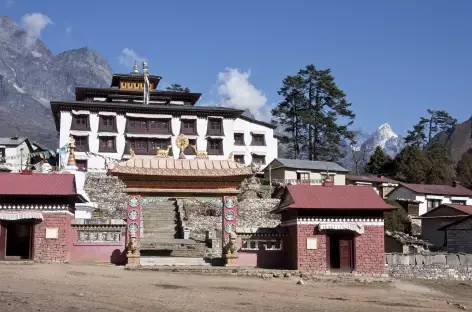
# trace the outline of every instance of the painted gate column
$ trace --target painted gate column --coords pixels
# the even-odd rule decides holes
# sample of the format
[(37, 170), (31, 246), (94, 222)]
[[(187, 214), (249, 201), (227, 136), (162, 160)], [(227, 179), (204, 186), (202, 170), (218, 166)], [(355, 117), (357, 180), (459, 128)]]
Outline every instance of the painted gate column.
[(223, 223), (222, 239), (223, 253), (223, 257), (226, 266), (237, 266), (237, 257), (236, 232), (237, 220), (237, 198), (233, 196), (223, 196), (223, 218), (222, 216)]
[(140, 236), (141, 212), (141, 201), (139, 196), (129, 196), (128, 199), (127, 220), (126, 233), (126, 255), (128, 260), (127, 265), (131, 266), (140, 264), (140, 247), (139, 240)]

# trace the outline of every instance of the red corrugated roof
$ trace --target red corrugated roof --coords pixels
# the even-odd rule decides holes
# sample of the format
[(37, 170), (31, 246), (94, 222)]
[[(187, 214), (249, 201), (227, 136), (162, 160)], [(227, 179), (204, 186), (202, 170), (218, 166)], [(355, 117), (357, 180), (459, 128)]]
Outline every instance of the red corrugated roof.
[(51, 174), (34, 173), (29, 175), (17, 173), (0, 173), (0, 195), (54, 195), (61, 196), (76, 195), (75, 176), (72, 174), (57, 174), (49, 173)]
[(330, 209), (381, 209), (385, 210), (394, 208), (385, 203), (383, 199), (379, 196), (371, 186), (343, 185), (328, 186), (316, 185), (288, 185), (286, 191), (286, 198), (292, 198), (291, 202), (285, 203), (286, 207), (280, 207), (281, 209), (292, 208), (311, 209), (309, 208)]
[(368, 182), (387, 183), (398, 183), (398, 182), (392, 179), (386, 177), (380, 176), (382, 177), (376, 176), (362, 176), (350, 175), (346, 175), (346, 179), (351, 181)]
[(417, 193), (436, 195), (463, 196), (472, 196), (472, 191), (460, 185), (459, 184), (455, 186), (449, 185), (438, 185), (418, 184), (414, 184), (402, 183), (401, 185), (407, 188), (412, 190)]
[[(472, 207), (471, 205), (467, 205), (449, 204), (444, 204), (442, 205), (447, 206), (457, 210), (466, 213), (464, 214), (472, 215)], [(440, 205), (438, 208), (441, 207)]]

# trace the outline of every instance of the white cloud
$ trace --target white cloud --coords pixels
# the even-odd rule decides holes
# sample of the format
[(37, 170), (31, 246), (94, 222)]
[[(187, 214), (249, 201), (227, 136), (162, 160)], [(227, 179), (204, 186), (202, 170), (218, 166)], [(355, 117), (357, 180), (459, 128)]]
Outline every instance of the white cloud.
[(225, 106), (243, 110), (248, 109), (252, 112), (257, 119), (265, 119), (270, 118), (270, 114), (267, 113), (270, 108), (267, 104), (267, 99), (263, 92), (255, 87), (249, 80), (251, 75), (250, 71), (247, 72), (243, 72), (238, 69), (232, 68), (227, 68), (225, 71), (218, 74), (218, 93), (222, 99), (222, 105)]
[(9, 8), (13, 6), (14, 2), (13, 0), (7, 0), (6, 3), (6, 7)]
[(28, 46), (35, 42), (40, 36), (43, 29), (50, 24), (53, 24), (52, 20), (47, 16), (43, 14), (39, 13), (32, 13), (30, 14), (25, 14), (22, 18), (21, 22), (22, 22), (23, 27), (27, 33), (27, 40), (26, 44)]
[(139, 64), (148, 60), (144, 57), (139, 55), (132, 49), (128, 48), (124, 48), (121, 53), (119, 57), (119, 63), (127, 67), (131, 70), (136, 60), (138, 63)]
[(66, 30), (66, 34), (68, 37), (71, 33), (72, 29), (71, 27), (66, 27), (65, 32)]

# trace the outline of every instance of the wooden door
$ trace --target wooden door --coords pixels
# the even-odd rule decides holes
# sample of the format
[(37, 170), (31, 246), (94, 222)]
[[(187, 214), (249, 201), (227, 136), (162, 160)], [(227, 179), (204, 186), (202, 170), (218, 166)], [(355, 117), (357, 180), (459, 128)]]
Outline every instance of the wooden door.
[(0, 260), (5, 260), (6, 252), (6, 239), (7, 233), (5, 225), (3, 222), (0, 222)]
[(353, 241), (352, 237), (341, 237), (339, 241), (340, 259), (340, 270), (345, 271), (351, 272), (353, 269)]

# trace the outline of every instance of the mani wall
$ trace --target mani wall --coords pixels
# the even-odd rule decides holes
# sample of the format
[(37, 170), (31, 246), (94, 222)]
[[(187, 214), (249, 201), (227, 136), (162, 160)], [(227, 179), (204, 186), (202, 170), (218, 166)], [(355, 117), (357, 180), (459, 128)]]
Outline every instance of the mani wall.
[(448, 253), (436, 253), (414, 254), (407, 255), (392, 253), (387, 253), (386, 258), (387, 272), (391, 277), (400, 278), (442, 279), (465, 280), (472, 280), (472, 254)]

